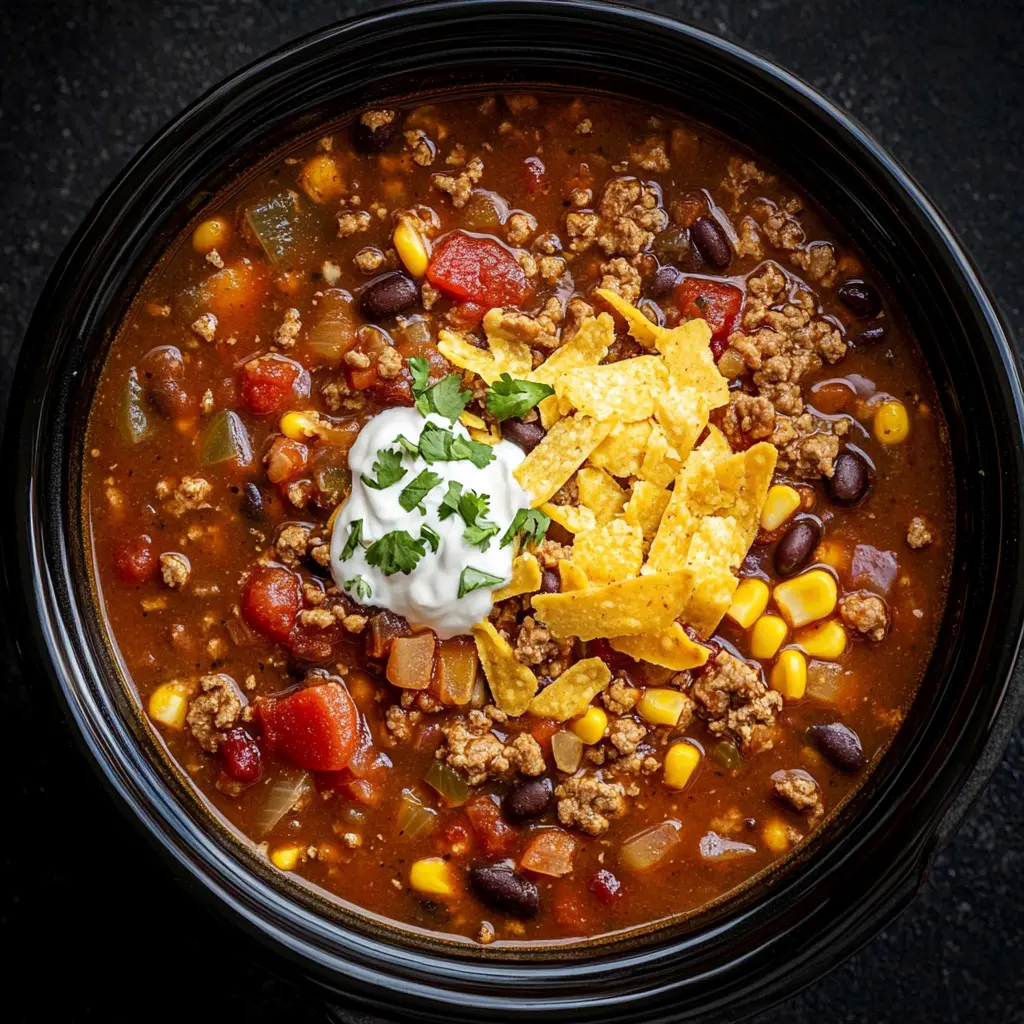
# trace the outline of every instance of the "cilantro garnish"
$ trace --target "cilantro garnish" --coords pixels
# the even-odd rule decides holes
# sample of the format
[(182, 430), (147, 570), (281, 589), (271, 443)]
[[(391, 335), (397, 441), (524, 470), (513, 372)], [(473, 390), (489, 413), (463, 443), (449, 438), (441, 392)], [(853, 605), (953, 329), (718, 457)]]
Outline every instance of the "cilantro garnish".
[(429, 470), (423, 470), (399, 493), (399, 503), (403, 509), (410, 512), (418, 508), (422, 515), (427, 513), (422, 503), (423, 499), (429, 491), (442, 482), (442, 476)]
[(537, 544), (542, 540), (550, 523), (550, 517), (536, 509), (519, 509), (508, 529), (501, 539), (501, 547), (505, 547), (513, 541), (517, 534), (521, 534), (524, 542), (532, 541)]
[(340, 556), (341, 561), (348, 560), (362, 540), (362, 520), (358, 519), (351, 522), (349, 528), (350, 530), (349, 535)]
[(468, 565), (463, 570), (460, 576), (459, 586), (457, 595), (459, 599), (480, 588), (500, 585), (504, 582), (503, 578), (476, 569)]
[(412, 388), (414, 396), (418, 397), (428, 388), (429, 376), (429, 363), (423, 356), (413, 356), (407, 359), (407, 364), (412, 374), (413, 378)]
[(514, 379), (507, 373), (502, 373), (499, 378), (491, 383), (486, 394), (486, 407), (499, 421), (522, 416), (545, 398), (554, 395), (554, 389), (546, 384)]
[(440, 537), (434, 530), (424, 524), (420, 530), (420, 539), (428, 543), (431, 549), (435, 554), (438, 550)]
[(365, 554), (366, 560), (369, 565), (379, 568), (386, 577), (399, 572), (408, 575), (425, 554), (425, 540), (415, 539), (406, 530), (395, 530), (386, 534), (370, 545)]
[(428, 386), (429, 378), (429, 365), (423, 356), (413, 356), (407, 362), (413, 375), (412, 391), (415, 397), (416, 408), (425, 416), (431, 413), (435, 413), (455, 422), (472, 397), (472, 393), (462, 388), (462, 374), (454, 373), (448, 375), (432, 386)]
[(485, 518), (489, 511), (489, 497), (469, 490), (464, 492), (462, 484), (456, 481), (450, 481), (448, 490), (439, 507), (438, 514), (442, 521), (457, 513), (462, 518), (466, 527), (463, 533), (463, 539), (469, 544), (484, 550), (489, 546), (490, 539), (499, 532), (499, 527)]
[(429, 421), (424, 427), (419, 439), (418, 450), (422, 458), (429, 464), (442, 461), (470, 461), (477, 468), (482, 469), (496, 458), (491, 446), (469, 440)]
[(364, 602), (370, 598), (372, 594), (371, 586), (362, 575), (358, 575), (343, 583), (343, 589), (347, 592), (351, 592), (360, 602)]
[(402, 455), (401, 451), (386, 448), (378, 450), (376, 460), (373, 465), (372, 471), (377, 479), (372, 480), (363, 473), (362, 480), (366, 486), (376, 489), (384, 489), (392, 485), (406, 475), (407, 470), (401, 465)]
[(392, 443), (400, 445), (406, 453), (414, 457), (419, 456), (419, 449), (416, 444), (408, 440), (405, 436), (400, 434), (396, 437)]

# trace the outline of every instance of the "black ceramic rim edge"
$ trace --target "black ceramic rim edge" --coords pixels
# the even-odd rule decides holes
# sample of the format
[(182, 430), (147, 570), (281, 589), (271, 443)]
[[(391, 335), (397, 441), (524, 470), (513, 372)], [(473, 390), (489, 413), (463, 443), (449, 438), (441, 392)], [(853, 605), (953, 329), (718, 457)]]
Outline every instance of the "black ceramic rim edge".
[[(564, 967), (532, 964), (500, 965), (504, 982), (510, 970), (525, 978), (530, 998), (514, 1002), (482, 992), (494, 982), (492, 968), (443, 961), (453, 988), (442, 993), (433, 974), (420, 985), (396, 974), (403, 970), (423, 971), (428, 957), (352, 938), (373, 963), (335, 963), (299, 934), (313, 935), (293, 904), (275, 890), (246, 901), (228, 876), (216, 877), (224, 855), (209, 838), (181, 835), (182, 813), (154, 779), (142, 777), (146, 763), (110, 761), (116, 732), (123, 728), (82, 674), (75, 647), (60, 616), (60, 577), (70, 573), (65, 551), (46, 551), (47, 533), (41, 522), (49, 497), (39, 493), (41, 460), (61, 461), (63, 439), (46, 437), (44, 410), (64, 407), (74, 383), (53, 366), (55, 316), (81, 313), (82, 295), (71, 304), (75, 273), (86, 271), (90, 251), (105, 223), (109, 229), (118, 197), (139, 188), (147, 159), (177, 133), (201, 120), (204, 113), (242, 92), (270, 66), (367, 26), (487, 8), (496, 15), (527, 9), (528, 14), (579, 12), (621, 22), (623, 28), (656, 28), (756, 70), (768, 85), (787, 92), (853, 137), (864, 154), (892, 178), (953, 266), (974, 306), (990, 366), (1005, 375), (997, 380), (1002, 413), (1020, 436), (1023, 402), (1015, 364), (1004, 331), (971, 266), (942, 220), (900, 169), (856, 124), (803, 84), (756, 57), (711, 36), (646, 13), (593, 4), (510, 3), (470, 4), (458, 2), (373, 16), (310, 36), (243, 70), (188, 109), (129, 166), (95, 208), (55, 269), (38, 307), (20, 363), (4, 447), (17, 469), (16, 486), (4, 513), (13, 517), (3, 532), (4, 562), (12, 608), (25, 618), (20, 638), (38, 647), (88, 753), (115, 792), (173, 857), (252, 931), (327, 979), (340, 970), (367, 1001), (391, 987), (393, 999), (411, 1013), (416, 1004), (429, 1015), (443, 1007), (449, 1017), (462, 1018), (476, 1009), (537, 1016), (539, 1010), (588, 1011), (588, 1019), (598, 1019), (596, 1001), (601, 1000), (601, 1015), (663, 1005), (684, 982), (651, 968), (673, 956), (671, 946), (617, 959), (614, 968), (597, 960), (574, 965), (576, 994), (570, 993)], [(912, 872), (893, 879), (861, 907), (860, 916), (831, 929), (831, 940), (811, 948), (805, 937), (779, 935), (778, 942), (792, 942), (785, 970), (729, 993), (705, 991), (704, 1011), (739, 1000), (748, 1010), (782, 996), (847, 955), (889, 919), (914, 890), (936, 838), (946, 835), (984, 782), (1015, 721), (1023, 694), (1008, 676), (1019, 641), (1021, 589), (1017, 579), (1009, 579), (1007, 595), (1014, 599), (1001, 647), (991, 650), (990, 670), (1002, 689), (989, 703), (985, 721), (977, 724), (968, 759), (976, 768), (955, 771), (955, 786), (945, 802), (946, 817), (921, 834)], [(651, 989), (610, 998), (596, 992), (595, 977), (613, 970), (650, 978)], [(1004, 525), (1003, 545), (1013, 565), (1018, 564), (1020, 529), (1019, 514)], [(1016, 489), (1022, 477), (1020, 459), (1006, 467), (1006, 484)], [(711, 950), (720, 937), (707, 933), (701, 940)], [(819, 916), (807, 930), (829, 931)], [(791, 894), (806, 895), (808, 883), (791, 887)], [(61, 393), (44, 386), (52, 374)]]

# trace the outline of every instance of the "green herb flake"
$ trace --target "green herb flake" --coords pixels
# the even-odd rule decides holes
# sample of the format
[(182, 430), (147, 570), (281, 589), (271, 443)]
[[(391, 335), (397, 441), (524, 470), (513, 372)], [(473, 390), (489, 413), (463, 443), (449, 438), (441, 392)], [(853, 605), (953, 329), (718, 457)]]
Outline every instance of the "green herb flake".
[(401, 451), (386, 448), (378, 450), (376, 460), (373, 465), (372, 469), (375, 479), (370, 479), (363, 473), (362, 480), (365, 485), (372, 488), (382, 490), (396, 483), (406, 475), (407, 470), (401, 465), (402, 457)]
[(438, 474), (429, 470), (423, 470), (399, 493), (399, 503), (403, 509), (410, 512), (414, 509), (418, 509), (423, 515), (427, 513), (422, 503), (423, 499), (429, 491), (442, 482), (442, 477)]
[(419, 439), (418, 452), (428, 465), (443, 461), (470, 461), (477, 468), (482, 469), (495, 459), (494, 452), (489, 445), (469, 440), (460, 435), (456, 435), (450, 430), (428, 422), (424, 427)]
[(355, 551), (357, 546), (361, 544), (362, 538), (362, 528), (363, 524), (361, 519), (351, 521), (349, 528), (350, 532), (340, 556), (340, 561), (345, 561), (349, 559)]
[(466, 566), (460, 576), (459, 586), (457, 596), (461, 598), (474, 591), (486, 587), (498, 586), (505, 582), (503, 578), (481, 571), (470, 566)]
[(439, 547), (440, 537), (435, 531), (425, 524), (420, 527), (420, 539), (429, 545), (433, 553), (437, 553)]
[[(472, 398), (472, 392), (463, 389), (463, 379), (461, 374), (455, 373), (449, 374), (431, 387), (426, 387), (427, 379), (421, 366), (418, 371), (414, 370), (414, 380), (413, 391), (416, 398), (416, 407), (424, 416), (435, 413), (454, 423)], [(422, 363), (427, 364), (421, 357), (412, 357), (421, 359)]]
[(555, 394), (554, 389), (550, 385), (512, 378), (508, 373), (503, 373), (488, 388), (486, 395), (486, 407), (499, 421), (522, 416), (544, 399)]
[(413, 457), (419, 456), (419, 449), (417, 445), (409, 440), (403, 435), (399, 434), (392, 443), (400, 446), (405, 452)]
[(425, 540), (415, 539), (406, 530), (395, 530), (386, 534), (369, 546), (366, 551), (366, 560), (369, 565), (379, 568), (386, 577), (396, 573), (409, 574), (425, 554)]
[(517, 535), (521, 534), (524, 543), (531, 541), (538, 544), (542, 540), (550, 523), (550, 518), (541, 511), (534, 509), (519, 509), (508, 529), (501, 539), (501, 547), (505, 547), (513, 541)]
[(343, 590), (352, 593), (360, 603), (365, 603), (372, 595), (372, 590), (370, 585), (362, 575), (357, 575), (343, 583)]
[(407, 364), (412, 374), (413, 378), (412, 388), (414, 396), (418, 397), (428, 388), (429, 376), (429, 362), (422, 356), (412, 356), (407, 359)]

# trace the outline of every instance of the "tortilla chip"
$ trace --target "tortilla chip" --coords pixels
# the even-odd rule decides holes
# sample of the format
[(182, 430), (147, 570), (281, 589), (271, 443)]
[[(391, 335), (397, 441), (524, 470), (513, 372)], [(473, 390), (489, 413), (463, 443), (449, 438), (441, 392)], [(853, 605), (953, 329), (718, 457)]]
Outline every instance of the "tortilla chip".
[(708, 423), (709, 407), (706, 395), (692, 389), (671, 388), (655, 395), (653, 401), (654, 415), (681, 459), (686, 458)]
[(634, 339), (647, 348), (653, 347), (665, 329), (652, 322), (639, 310), (624, 299), (618, 294), (608, 289), (598, 288), (594, 293), (605, 301), (624, 318)]
[(585, 506), (559, 505), (550, 502), (546, 502), (539, 507), (551, 519), (573, 534), (578, 534), (595, 528), (598, 524), (593, 512)]
[(502, 371), (493, 355), (489, 352), (479, 348), (473, 344), (463, 335), (443, 328), (439, 333), (437, 345), (438, 349), (451, 363), (460, 368), (476, 374), (489, 384), (498, 378)]
[(603, 586), (556, 594), (538, 594), (531, 600), (538, 616), (559, 639), (576, 636), (583, 640), (660, 631), (668, 628), (684, 609), (692, 593), (694, 581), (691, 573), (682, 571), (673, 573), (657, 573), (626, 579)]
[(684, 565), (691, 538), (699, 523), (699, 519), (691, 512), (685, 487), (681, 483), (683, 477), (681, 473), (660, 520), (657, 531), (652, 541), (645, 569), (657, 572), (670, 572), (681, 569)]
[(583, 570), (568, 560), (562, 560), (558, 564), (560, 579), (560, 592), (564, 593), (574, 590), (588, 589), (590, 582)]
[(676, 621), (666, 630), (657, 634), (647, 634), (612, 638), (609, 643), (615, 650), (628, 655), (636, 660), (643, 661), (674, 671), (681, 671), (701, 666), (706, 663), (711, 652), (709, 648), (692, 640), (680, 624)]
[(704, 319), (693, 319), (671, 330), (662, 331), (656, 341), (657, 348), (664, 356), (672, 384), (681, 389), (695, 389), (707, 402), (709, 410), (728, 404), (729, 390), (728, 380), (719, 372), (710, 348), (711, 331)]
[(609, 434), (612, 426), (589, 417), (577, 415), (563, 419), (554, 424), (541, 441), (514, 471), (515, 478), (532, 497), (534, 507), (548, 501), (567, 481), (591, 453)]
[(638, 575), (643, 563), (643, 539), (641, 527), (632, 525), (620, 518), (576, 536), (572, 549), (571, 561), (585, 572), (589, 580), (595, 584), (610, 583)]
[(480, 429), (473, 427), (469, 427), (468, 432), (472, 440), (493, 446), (499, 443), (502, 439), (499, 433), (493, 432), (489, 429)]
[(531, 714), (561, 722), (583, 714), (594, 697), (608, 686), (611, 679), (611, 671), (601, 658), (591, 657), (577, 662), (534, 697), (529, 706)]
[(483, 430), (488, 430), (488, 423), (481, 417), (467, 410), (464, 410), (459, 416), (459, 421), (468, 428)]
[(709, 424), (707, 428), (707, 433), (704, 439), (699, 445), (700, 450), (704, 452), (717, 454), (720, 458), (732, 454), (732, 450), (728, 440), (720, 429), (713, 424)]
[(640, 470), (651, 431), (651, 421), (644, 420), (631, 423), (619, 423), (614, 425), (605, 439), (592, 452), (589, 457), (590, 464), (608, 471), (612, 476), (619, 477), (636, 476)]
[(481, 665), (488, 682), (495, 704), (509, 715), (516, 716), (525, 712), (538, 687), (537, 678), (531, 670), (517, 660), (509, 643), (499, 635), (490, 621), (484, 620), (474, 626), (473, 633)]
[(776, 465), (778, 453), (774, 445), (766, 442), (761, 442), (754, 445), (744, 453), (744, 464), (745, 478), (734, 507), (731, 512), (742, 529), (747, 548), (753, 543), (758, 531), (760, 515), (766, 499)]
[(554, 384), (560, 410), (564, 413), (574, 407), (581, 413), (602, 420), (613, 419), (622, 423), (648, 419), (654, 412), (654, 397), (666, 386), (668, 374), (662, 359), (656, 356), (639, 356), (604, 365), (575, 369), (560, 376)]
[(702, 519), (691, 540), (685, 564), (695, 575), (695, 586), (682, 618), (703, 636), (712, 634), (730, 605), (738, 583), (735, 573), (743, 561), (749, 546), (742, 529), (732, 516), (707, 516)]
[(504, 310), (500, 307), (489, 310), (484, 316), (482, 325), (499, 371), (508, 373), (515, 378), (521, 379), (532, 370), (532, 356), (528, 344), (513, 334), (500, 328)]
[(509, 583), (492, 593), (492, 600), (496, 602), (524, 594), (538, 591), (541, 585), (542, 571), (539, 562), (532, 554), (524, 553), (514, 558), (512, 566), (512, 577)]
[(596, 519), (596, 525), (604, 524), (623, 511), (627, 498), (626, 491), (605, 471), (590, 467), (584, 467), (577, 472), (576, 479), (581, 505), (592, 511)]
[(645, 541), (651, 541), (656, 534), (662, 518), (673, 493), (649, 481), (639, 480), (634, 483), (631, 496), (625, 506), (624, 513), (626, 522), (640, 527)]
[(671, 484), (682, 467), (683, 462), (677, 451), (669, 442), (666, 432), (659, 423), (653, 423), (644, 457), (638, 475), (640, 479), (652, 482), (661, 488), (666, 488)]

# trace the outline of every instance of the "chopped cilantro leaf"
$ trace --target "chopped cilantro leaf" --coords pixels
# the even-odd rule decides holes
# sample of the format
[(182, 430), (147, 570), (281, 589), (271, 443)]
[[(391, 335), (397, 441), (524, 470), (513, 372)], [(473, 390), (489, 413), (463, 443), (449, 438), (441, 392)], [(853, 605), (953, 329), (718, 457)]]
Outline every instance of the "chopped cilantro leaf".
[(422, 356), (413, 356), (407, 359), (407, 364), (412, 374), (413, 378), (412, 389), (414, 394), (417, 398), (428, 388), (429, 374), (429, 362)]
[(502, 373), (499, 379), (492, 382), (487, 391), (486, 398), (487, 409), (500, 421), (515, 417), (521, 417), (545, 398), (555, 394), (554, 389), (546, 384), (514, 379), (507, 373)]
[(399, 572), (406, 575), (410, 573), (425, 554), (425, 540), (415, 539), (406, 530), (395, 530), (384, 535), (367, 548), (365, 557), (369, 565), (379, 568), (386, 577)]
[(435, 554), (438, 550), (440, 538), (436, 532), (426, 525), (421, 525), (420, 532), (420, 539), (427, 542), (432, 550)]
[(451, 447), (451, 456), (453, 460), (469, 460), (477, 469), (483, 469), (496, 458), (490, 445), (466, 439), (459, 435), (454, 435)]
[(419, 449), (416, 444), (408, 440), (405, 436), (400, 434), (396, 437), (392, 443), (400, 445), (406, 453), (414, 457), (419, 456)]
[(398, 500), (402, 508), (408, 511), (418, 508), (422, 515), (427, 511), (422, 504), (423, 499), (429, 491), (442, 482), (442, 476), (429, 470), (423, 470), (401, 491)]
[(359, 602), (364, 602), (370, 598), (372, 594), (372, 590), (370, 585), (363, 576), (358, 575), (344, 582), (343, 589), (347, 592), (352, 592)]
[(363, 473), (362, 480), (366, 486), (376, 489), (384, 489), (392, 485), (406, 475), (407, 470), (401, 465), (402, 455), (401, 451), (383, 448), (377, 451), (377, 458), (373, 465), (372, 470), (376, 479), (370, 479)]
[[(459, 416), (472, 397), (472, 393), (462, 387), (462, 374), (452, 373), (443, 378), (436, 384), (417, 393), (416, 386), (416, 377), (414, 373), (414, 394), (416, 394), (416, 408), (424, 415), (435, 413), (446, 418), (453, 423), (457, 420)], [(425, 385), (426, 380), (420, 377)]]
[(489, 546), (490, 539), (499, 532), (499, 527), (485, 518), (489, 511), (489, 496), (480, 495), (470, 490), (464, 492), (462, 484), (456, 481), (450, 481), (448, 490), (438, 509), (439, 517), (442, 521), (457, 513), (466, 525), (462, 538), (472, 546), (477, 546), (484, 550)]
[(463, 533), (463, 537), (467, 544), (478, 547), (482, 550), (486, 550), (491, 540), (499, 531), (498, 525), (487, 520), (479, 520), (467, 526)]
[(438, 512), (439, 517), (442, 521), (459, 512), (459, 502), (462, 492), (462, 483), (453, 480), (449, 482), (449, 487), (439, 507)]
[(498, 586), (504, 582), (503, 578), (478, 570), (470, 566), (466, 566), (460, 576), (459, 586), (457, 596), (460, 598), (480, 588)]
[(441, 461), (471, 461), (476, 468), (483, 468), (496, 458), (489, 445), (468, 440), (450, 430), (429, 422), (424, 427), (419, 439), (418, 451), (421, 456), (429, 465)]
[(361, 543), (362, 537), (362, 519), (352, 520), (349, 527), (350, 532), (340, 556), (341, 561), (346, 561), (351, 557), (357, 546)]
[(501, 547), (505, 547), (513, 541), (518, 534), (522, 534), (524, 542), (540, 543), (550, 523), (549, 517), (537, 509), (519, 509), (516, 514), (510, 526), (501, 539)]

